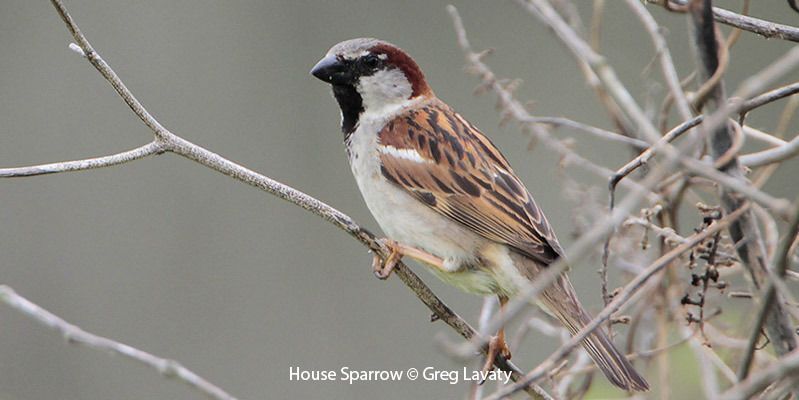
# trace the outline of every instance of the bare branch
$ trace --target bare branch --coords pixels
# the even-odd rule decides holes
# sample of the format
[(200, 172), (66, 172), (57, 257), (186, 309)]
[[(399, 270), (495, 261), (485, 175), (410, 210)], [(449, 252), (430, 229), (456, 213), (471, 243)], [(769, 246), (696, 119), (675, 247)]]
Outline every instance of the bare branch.
[[(590, 66), (598, 78), (621, 109), (636, 126), (648, 141), (654, 143), (659, 140), (660, 134), (618, 78), (611, 66), (607, 63), (604, 57), (592, 50), (588, 44), (575, 33), (545, 0), (516, 0), (523, 8), (550, 26), (561, 40), (572, 52), (575, 57)], [(691, 158), (683, 156), (679, 151), (667, 143), (662, 143), (662, 149), (654, 148), (656, 152), (662, 152), (667, 158), (679, 160), (690, 172), (709, 178), (771, 209), (783, 218), (788, 218), (791, 211), (789, 202), (784, 199), (777, 199), (770, 195), (755, 188), (743, 179), (726, 175), (708, 165)], [(745, 82), (738, 94), (739, 97), (747, 97), (786, 72), (799, 63), (799, 48), (794, 48), (785, 56)], [(737, 110), (740, 102), (736, 102), (727, 109), (719, 110), (718, 115), (704, 121), (704, 125), (710, 125), (709, 130), (726, 122), (726, 117)]]
[(780, 162), (799, 155), (799, 132), (797, 135), (790, 141), (780, 146), (758, 152), (743, 155), (739, 158), (742, 164), (751, 167), (756, 167)]
[(743, 115), (757, 108), (789, 96), (799, 93), (799, 81), (791, 84), (780, 87), (754, 97), (742, 103), (738, 112)]
[(676, 247), (659, 258), (651, 265), (629, 282), (619, 294), (613, 297), (613, 301), (598, 314), (565, 344), (515, 384), (496, 392), (485, 400), (497, 400), (503, 398), (520, 390), (524, 384), (532, 383), (546, 375), (549, 369), (566, 356), (575, 348), (580, 345), (581, 341), (614, 313), (624, 308), (643, 285), (653, 276), (662, 270), (683, 253), (712, 235), (728, 227), (730, 223), (736, 221), (750, 208), (746, 205), (739, 209), (719, 220), (706, 229), (687, 238), (687, 241)]
[[(774, 303), (777, 299), (776, 285), (774, 281), (769, 281), (769, 285), (763, 293), (761, 303), (755, 318), (755, 323), (752, 329), (738, 374), (739, 379), (744, 379), (748, 376), (756, 347), (757, 340), (760, 336), (761, 330), (770, 312), (774, 307)], [(769, 268), (774, 271), (776, 276), (780, 278), (784, 277), (788, 268), (789, 260), (789, 252), (794, 239), (799, 235), (799, 207), (798, 205), (793, 220), (789, 226), (780, 250), (775, 256), (771, 258), (771, 264)]]
[(791, 353), (786, 355), (773, 364), (743, 381), (733, 386), (719, 396), (719, 400), (746, 400), (754, 398), (754, 395), (766, 388), (768, 386), (784, 378), (795, 375), (799, 373), (799, 351), (796, 350)]
[[(606, 179), (614, 172), (610, 169), (596, 164), (578, 154), (558, 140), (552, 138), (551, 134), (541, 127), (538, 123), (530, 122), (533, 117), (527, 112), (523, 104), (514, 98), (512, 92), (502, 85), (500, 81), (493, 72), (482, 60), (484, 53), (477, 53), (473, 51), (465, 34), (462, 23), (453, 10), (449, 9), (454, 21), (460, 47), (464, 52), (467, 60), (468, 70), (479, 76), (485, 86), (489, 88), (497, 95), (499, 103), (506, 115), (530, 128), (532, 134), (539, 139), (550, 149), (558, 153), (565, 163), (573, 163), (587, 171)], [(635, 181), (625, 182), (629, 188), (641, 188)], [(658, 195), (650, 192), (646, 195), (653, 200), (659, 199)]]
[(773, 135), (754, 128), (745, 124), (742, 128), (745, 135), (750, 138), (760, 141), (773, 146), (781, 146), (787, 143), (786, 141)]
[(567, 118), (559, 117), (545, 117), (532, 116), (520, 120), (524, 122), (552, 125), (556, 127), (563, 126), (582, 131), (603, 139), (614, 141), (630, 145), (640, 150), (646, 149), (649, 145), (647, 142), (593, 126), (575, 121)]
[(37, 165), (21, 167), (5, 168), (0, 168), (0, 178), (17, 177), (25, 177), (75, 171), (80, 171), (117, 165), (147, 157), (156, 154), (160, 154), (165, 151), (163, 144), (157, 140), (131, 150), (111, 155), (94, 158)]
[(222, 389), (186, 368), (176, 361), (162, 358), (122, 343), (87, 332), (44, 309), (18, 294), (12, 288), (0, 284), (0, 301), (38, 323), (59, 333), (70, 343), (81, 345), (93, 349), (112, 353), (136, 361), (156, 370), (163, 377), (180, 381), (197, 390), (210, 398), (218, 400), (236, 400), (233, 396), (227, 393)]
[(799, 42), (799, 29), (791, 26), (776, 23), (748, 16), (741, 15), (731, 11), (713, 6), (713, 16), (716, 21), (747, 31), (752, 32), (767, 38), (776, 38), (790, 41)]
[[(713, 7), (712, 10), (714, 19), (718, 22), (760, 35), (766, 38), (776, 38), (790, 41), (799, 42), (799, 28), (772, 22), (740, 14), (718, 7)], [(663, 5), (667, 10), (681, 12), (685, 12), (688, 0), (660, 0), (655, 2)]]
[[(137, 116), (154, 132), (156, 136), (163, 139), (172, 134), (158, 122), (142, 105), (133, 95), (117, 75), (103, 59), (96, 52), (67, 11), (61, 0), (50, 0), (57, 11), (75, 40), (82, 51), (82, 56), (86, 58), (109, 82)], [(70, 45), (71, 50), (76, 50), (74, 46)]]
[[(388, 251), (375, 236), (355, 223), (349, 216), (304, 193), (259, 174), (179, 137), (172, 135), (168, 141), (170, 150), (205, 166), (265, 191), (301, 207), (321, 217), (346, 232), (372, 250), (384, 257), (388, 256)], [(392, 270), (438, 318), (454, 329), (459, 334), (467, 340), (473, 339), (485, 342), (469, 324), (454, 312), (436, 296), (422, 280), (408, 267), (400, 261)], [(501, 369), (512, 373), (511, 379), (515, 381), (521, 378), (520, 370), (512, 363), (498, 354), (494, 364)], [(550, 397), (540, 387), (533, 385), (525, 389), (532, 397), (541, 399)], [(481, 346), (480, 350), (485, 354), (487, 347)]]
[(653, 42), (661, 66), (662, 72), (670, 92), (672, 99), (675, 99), (680, 116), (683, 120), (687, 120), (691, 118), (692, 114), (690, 105), (683, 90), (666, 41), (661, 32), (657, 23), (641, 2), (637, 0), (627, 0), (627, 4), (643, 23)]
[(613, 206), (615, 189), (619, 182), (642, 165), (646, 164), (655, 154), (655, 149), (660, 148), (677, 138), (702, 122), (704, 116), (698, 116), (678, 125), (663, 136), (655, 144), (648, 148), (617, 171), (612, 175), (609, 181), (609, 185), (611, 196), (611, 209)]
[[(741, 261), (751, 274), (755, 288), (763, 288), (770, 274), (766, 259), (767, 255), (760, 230), (756, 222), (754, 214), (750, 211), (744, 214), (741, 219), (732, 224), (729, 231), (734, 243), (743, 243), (737, 249)], [(720, 64), (719, 58), (720, 54), (718, 34), (713, 21), (710, 0), (692, 0), (689, 5), (700, 73), (706, 80), (713, 76)], [(790, 320), (782, 302), (773, 303), (773, 288), (770, 283), (764, 293), (764, 303), (770, 302), (774, 305), (764, 310), (763, 318), (768, 336), (778, 354), (785, 355), (794, 350), (797, 346)], [(712, 157), (717, 161), (725, 159), (719, 167), (727, 175), (743, 178), (744, 174), (736, 156), (726, 157), (735, 145), (734, 135), (728, 123), (705, 129)], [(706, 104), (714, 113), (727, 105), (724, 83), (721, 79), (710, 93)], [(738, 194), (723, 187), (720, 193), (723, 208), (728, 213), (738, 210), (745, 203)], [(745, 376), (748, 369), (749, 360), (741, 370), (740, 375)], [(760, 330), (759, 323), (755, 330)]]

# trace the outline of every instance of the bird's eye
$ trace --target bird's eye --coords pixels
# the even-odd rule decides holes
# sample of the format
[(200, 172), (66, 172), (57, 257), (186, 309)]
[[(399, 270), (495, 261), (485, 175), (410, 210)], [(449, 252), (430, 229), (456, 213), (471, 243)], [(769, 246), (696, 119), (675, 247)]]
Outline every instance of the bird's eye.
[(379, 66), (380, 62), (379, 58), (375, 55), (374, 54), (370, 54), (366, 56), (365, 56), (363, 60), (363, 64), (367, 67), (371, 69), (377, 68)]

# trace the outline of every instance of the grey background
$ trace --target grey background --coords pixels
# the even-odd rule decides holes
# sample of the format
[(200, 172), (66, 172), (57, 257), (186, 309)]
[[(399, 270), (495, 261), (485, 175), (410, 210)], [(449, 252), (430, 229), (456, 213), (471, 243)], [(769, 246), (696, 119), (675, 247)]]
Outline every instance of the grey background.
[[(358, 369), (461, 368), (438, 347), (436, 337), (456, 338), (445, 325), (427, 323), (428, 311), (396, 278), (382, 283), (372, 276), (366, 251), (356, 242), (309, 213), (179, 157), (166, 155), (112, 168), (81, 173), (0, 181), (0, 281), (83, 328), (179, 361), (241, 398), (463, 398), (467, 386), (419, 382), (357, 384), (288, 382), (288, 368), (335, 369), (346, 366)], [(504, 151), (546, 212), (567, 248), (572, 240), (574, 201), (566, 199), (554, 156), (541, 145), (528, 152), (526, 139), (514, 126), (498, 127), (493, 97), (471, 95), (477, 79), (462, 72), (463, 59), (448, 17), (440, 1), (108, 1), (67, 1), (67, 6), (90, 40), (152, 113), (177, 134), (321, 199), (376, 231), (376, 226), (361, 201), (344, 155), (337, 107), (326, 87), (306, 72), (336, 41), (370, 35), (394, 42), (409, 51), (421, 65), (435, 91), (485, 131)], [(71, 39), (48, 1), (1, 1), (0, 9), (0, 166), (13, 166), (108, 154), (144, 144), (151, 136), (96, 71), (67, 48)], [(66, 345), (58, 336), (5, 307), (0, 307), (0, 399), (198, 398), (196, 392), (129, 361)], [(510, 2), (456, 1), (475, 47), (497, 49), (488, 61), (500, 76), (525, 79), (517, 97), (536, 101), (535, 114), (565, 116), (606, 127), (611, 127), (569, 55), (543, 26)], [(608, 2), (602, 49), (639, 100), (654, 90), (657, 105), (664, 88), (646, 82), (660, 78), (657, 69), (642, 73), (653, 55), (649, 39), (622, 2)], [(735, 50), (727, 84), (731, 86), (787, 50), (791, 44), (744, 34)], [(575, 137), (580, 152), (612, 169), (622, 165), (630, 154), (626, 148), (561, 130), (557, 137)], [(667, 32), (681, 75), (692, 70), (683, 17), (650, 7)], [(445, 286), (421, 270), (422, 277), (458, 312), (474, 323), (481, 300)], [(585, 303), (595, 312), (600, 304), (594, 264), (577, 265), (571, 274)], [(557, 346), (554, 340), (535, 336), (513, 354), (521, 366), (529, 368)], [(799, 19), (782, 1), (752, 2), (753, 15), (796, 25)], [(781, 168), (769, 188), (776, 196), (795, 197), (796, 161)], [(781, 104), (754, 114), (751, 123), (771, 130)], [(603, 181), (576, 169), (566, 171), (579, 182), (604, 187)], [(584, 19), (590, 16), (590, 3), (579, 1)], [(739, 1), (718, 3), (737, 10)]]

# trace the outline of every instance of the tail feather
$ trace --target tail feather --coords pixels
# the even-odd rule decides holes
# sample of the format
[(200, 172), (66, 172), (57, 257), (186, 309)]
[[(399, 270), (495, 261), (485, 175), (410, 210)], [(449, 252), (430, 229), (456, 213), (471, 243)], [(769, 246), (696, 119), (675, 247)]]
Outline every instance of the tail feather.
[[(625, 390), (632, 391), (649, 391), (649, 385), (643, 377), (639, 375), (632, 365), (626, 358), (613, 344), (601, 327), (596, 327), (581, 343), (596, 364), (612, 384)], [(586, 313), (574, 294), (570, 282), (563, 275), (558, 283), (544, 292), (541, 298), (548, 311), (558, 318), (573, 336), (593, 319)]]
[[(649, 391), (649, 386), (645, 379), (639, 375), (630, 362), (617, 349), (606, 334), (599, 326), (581, 342), (583, 346), (597, 365), (602, 371), (611, 383), (620, 388), (631, 391)], [(572, 334), (576, 334), (579, 330), (588, 323), (591, 319), (587, 314), (583, 313), (583, 317), (580, 326), (575, 329), (568, 325)]]

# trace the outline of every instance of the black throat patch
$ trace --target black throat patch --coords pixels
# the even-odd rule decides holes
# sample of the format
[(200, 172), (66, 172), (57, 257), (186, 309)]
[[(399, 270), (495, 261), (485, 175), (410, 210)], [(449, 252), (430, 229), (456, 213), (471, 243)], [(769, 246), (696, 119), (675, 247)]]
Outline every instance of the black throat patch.
[(364, 111), (362, 98), (353, 85), (333, 85), (333, 93), (340, 107), (342, 115), (342, 130), (345, 135), (345, 140), (354, 131), (359, 119), (360, 114)]

